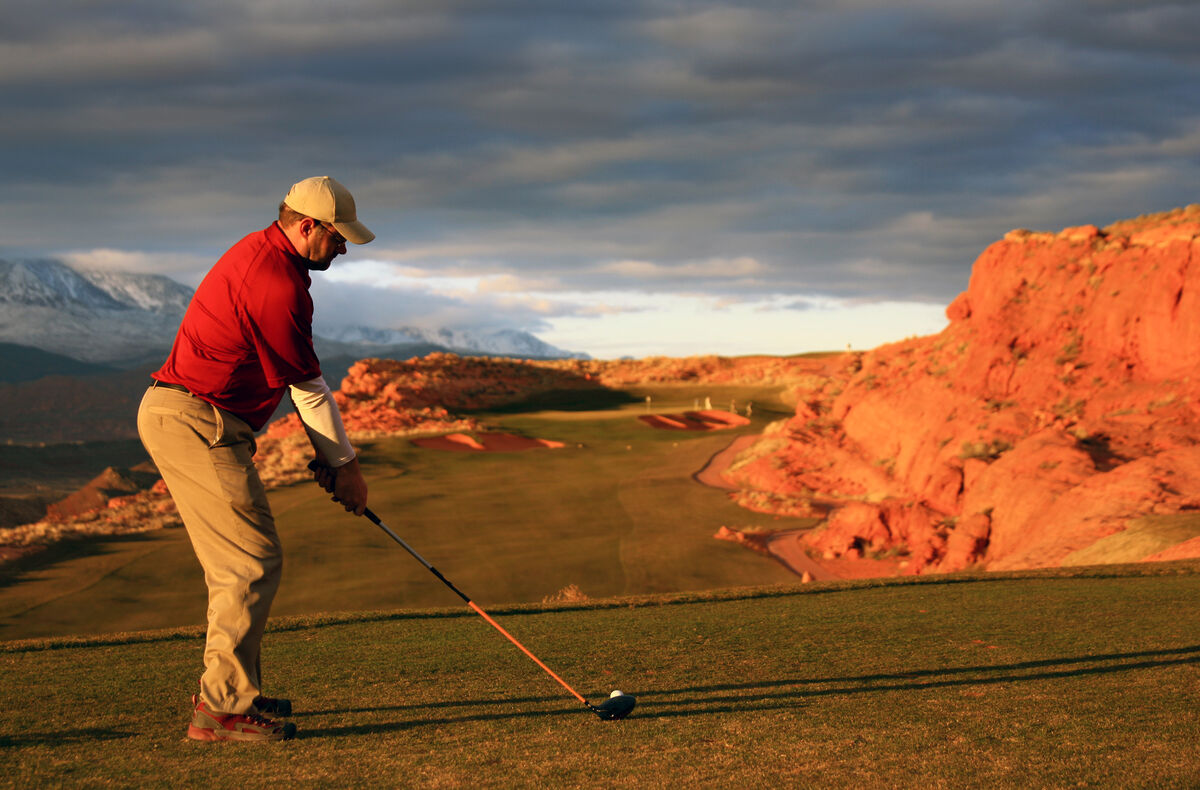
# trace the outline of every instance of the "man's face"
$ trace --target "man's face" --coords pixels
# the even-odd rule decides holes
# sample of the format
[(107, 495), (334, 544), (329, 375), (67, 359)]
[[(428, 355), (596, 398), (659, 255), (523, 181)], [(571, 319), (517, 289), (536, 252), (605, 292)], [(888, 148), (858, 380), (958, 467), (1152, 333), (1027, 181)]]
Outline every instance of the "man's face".
[(347, 241), (333, 226), (326, 223), (314, 222), (308, 236), (309, 246), (307, 257), (309, 270), (322, 271), (327, 270), (337, 255), (346, 253), (346, 247)]

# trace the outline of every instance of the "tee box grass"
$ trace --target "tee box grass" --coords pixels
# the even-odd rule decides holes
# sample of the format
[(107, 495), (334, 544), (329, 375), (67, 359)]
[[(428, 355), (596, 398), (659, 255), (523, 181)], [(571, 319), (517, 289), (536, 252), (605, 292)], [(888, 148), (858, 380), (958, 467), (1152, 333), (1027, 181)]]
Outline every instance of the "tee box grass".
[(530, 649), (594, 703), (615, 687), (638, 696), (638, 708), (623, 722), (601, 722), (484, 622), (465, 608), (275, 619), (264, 642), (265, 691), (293, 699), (299, 735), (295, 741), (270, 745), (200, 744), (183, 737), (203, 636), (200, 628), (0, 645), (8, 714), (0, 722), (0, 786), (99, 785), (163, 787), (268, 783), (273, 786), (596, 787), (1195, 787), (1200, 774), (1200, 659), (1195, 602), (1200, 596), (1200, 566), (1189, 564), (761, 588), (597, 600), (581, 605), (502, 607), (491, 612)]

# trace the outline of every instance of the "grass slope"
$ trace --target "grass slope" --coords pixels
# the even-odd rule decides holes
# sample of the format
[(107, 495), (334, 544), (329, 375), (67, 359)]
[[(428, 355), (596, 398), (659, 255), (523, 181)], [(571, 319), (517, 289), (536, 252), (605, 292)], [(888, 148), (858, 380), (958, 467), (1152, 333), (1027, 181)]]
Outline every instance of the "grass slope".
[(69, 357), (29, 346), (4, 342), (0, 342), (0, 382), (10, 383), (36, 380), (49, 375), (70, 376), (90, 376), (114, 372), (112, 367), (85, 362)]
[(1192, 510), (1173, 514), (1150, 514), (1131, 520), (1126, 528), (1120, 532), (1106, 537), (1067, 556), (1062, 564), (1072, 566), (1134, 562), (1185, 542), (1200, 535), (1200, 515)]
[(616, 686), (639, 696), (639, 706), (625, 722), (608, 723), (593, 717), (482, 620), (462, 609), (277, 619), (267, 637), (264, 660), (268, 692), (293, 698), (300, 735), (294, 742), (261, 746), (197, 744), (183, 737), (203, 639), (199, 628), (0, 645), (7, 715), (0, 720), (0, 786), (191, 786), (202, 776), (208, 785), (336, 786), (825, 787), (1195, 787), (1200, 763), (1200, 654), (1195, 603), (1200, 597), (1200, 563), (1078, 571), (764, 588), (609, 600), (582, 607), (517, 607), (493, 612), (519, 639), (594, 702)]

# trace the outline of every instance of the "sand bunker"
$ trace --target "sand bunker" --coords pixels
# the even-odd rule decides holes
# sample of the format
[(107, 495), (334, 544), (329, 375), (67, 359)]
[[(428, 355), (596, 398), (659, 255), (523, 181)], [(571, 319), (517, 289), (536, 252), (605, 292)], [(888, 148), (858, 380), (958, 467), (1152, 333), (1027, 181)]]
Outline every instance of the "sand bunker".
[(751, 423), (748, 418), (729, 412), (718, 410), (701, 410), (699, 411), (689, 411), (679, 414), (641, 415), (638, 419), (655, 428), (675, 430), (717, 430), (742, 426)]
[(549, 440), (523, 437), (505, 433), (483, 433), (473, 436), (461, 433), (454, 433), (441, 436), (413, 439), (411, 443), (424, 448), (455, 451), (491, 452), (509, 452), (543, 448), (563, 448), (565, 443)]

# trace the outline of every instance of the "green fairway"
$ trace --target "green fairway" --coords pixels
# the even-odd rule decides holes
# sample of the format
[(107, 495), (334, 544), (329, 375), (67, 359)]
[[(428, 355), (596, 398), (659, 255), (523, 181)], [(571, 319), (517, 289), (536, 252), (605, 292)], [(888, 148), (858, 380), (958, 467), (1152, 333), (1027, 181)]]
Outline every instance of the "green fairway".
[(282, 786), (883, 787), (1195, 787), (1200, 779), (1200, 618), (1200, 563), (969, 577), (761, 588), (598, 601), (586, 606), (496, 608), (498, 619), (554, 669), (595, 703), (615, 687), (638, 696), (638, 708), (623, 722), (599, 721), (478, 617), (462, 609), (275, 619), (265, 643), (266, 691), (295, 701), (298, 740), (265, 746), (198, 744), (183, 738), (203, 640), (199, 629), (0, 645), (7, 714), (0, 725), (0, 786), (115, 786), (259, 785)]
[[(726, 493), (697, 483), (691, 476), (733, 440), (787, 414), (774, 388), (690, 386), (630, 389), (619, 402), (581, 402), (582, 411), (558, 410), (530, 412), (518, 407), (476, 416), (499, 429), (567, 443), (564, 449), (480, 454), (421, 449), (403, 437), (366, 443), (360, 453), (371, 484), (371, 508), (470, 596), (484, 605), (540, 601), (573, 584), (588, 597), (687, 591), (796, 581), (784, 566), (711, 536), (722, 526), (803, 527), (811, 522), (763, 516), (732, 505)], [(205, 596), (200, 571), (183, 529), (62, 544), (33, 563), (0, 569), (0, 638), (6, 639), (170, 627), (204, 622)], [(450, 605), (459, 600), (366, 520), (349, 516), (312, 484), (299, 484), (270, 493), (285, 549), (284, 580), (272, 612), (277, 615)], [(753, 426), (709, 433), (655, 430), (636, 420), (650, 395), (654, 411), (681, 411), (708, 397), (717, 405), (757, 403)]]

